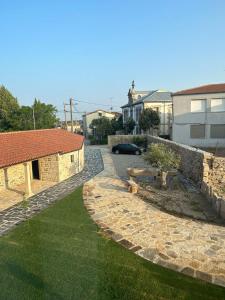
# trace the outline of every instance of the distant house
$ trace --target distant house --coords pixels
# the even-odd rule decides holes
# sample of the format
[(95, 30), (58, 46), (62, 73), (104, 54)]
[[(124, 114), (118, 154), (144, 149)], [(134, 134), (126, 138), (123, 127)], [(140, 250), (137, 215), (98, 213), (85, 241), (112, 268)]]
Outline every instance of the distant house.
[(151, 108), (158, 112), (160, 118), (159, 135), (169, 135), (172, 127), (172, 100), (171, 93), (167, 91), (161, 90), (137, 91), (136, 92), (134, 82), (132, 82), (132, 88), (129, 89), (128, 94), (128, 103), (122, 106), (123, 120), (124, 124), (128, 118), (132, 118), (135, 121), (136, 125), (134, 129), (133, 134), (140, 134), (141, 130), (139, 126), (139, 121), (140, 115), (143, 110), (147, 108)]
[(95, 110), (95, 111), (87, 113), (84, 115), (83, 116), (83, 130), (84, 136), (92, 135), (93, 133), (92, 129), (90, 128), (91, 122), (95, 119), (102, 118), (100, 117), (105, 117), (111, 120), (112, 119), (117, 117), (122, 114), (116, 112), (101, 110)]
[(184, 144), (202, 147), (216, 147), (225, 146), (225, 83), (220, 84), (213, 84), (201, 86), (177, 92), (172, 95), (173, 99), (173, 140)]
[[(73, 132), (76, 133), (82, 133), (83, 131), (82, 124), (82, 120), (75, 120), (77, 121), (73, 121)], [(68, 122), (63, 121), (62, 120), (61, 125), (63, 129), (67, 129), (67, 131), (71, 132), (72, 130), (71, 121), (66, 121)]]
[(84, 165), (84, 138), (79, 135), (73, 134), (61, 129), (46, 129), (44, 130), (35, 130), (14, 132), (4, 133), (0, 133), (0, 194), (2, 189), (12, 189), (21, 184), (25, 184), (25, 192), (27, 197), (32, 195), (31, 181), (36, 180), (54, 182), (59, 182), (81, 171)]

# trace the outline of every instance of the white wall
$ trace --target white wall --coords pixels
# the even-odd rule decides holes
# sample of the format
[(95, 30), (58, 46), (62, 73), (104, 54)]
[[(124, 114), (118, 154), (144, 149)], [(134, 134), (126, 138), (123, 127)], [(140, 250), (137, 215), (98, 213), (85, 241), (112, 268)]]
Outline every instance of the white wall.
[[(225, 139), (215, 139), (210, 138), (210, 124), (225, 124), (225, 112), (211, 112), (211, 107), (210, 103), (212, 98), (225, 98), (225, 93), (216, 93), (214, 94), (186, 95), (173, 96), (173, 132), (172, 136), (174, 141), (185, 144), (195, 146), (203, 146), (208, 147), (225, 146)], [(206, 137), (203, 139), (194, 139), (190, 138), (190, 124), (206, 124)], [(200, 112), (196, 113), (191, 111), (191, 100), (198, 100), (201, 99), (206, 99), (206, 108), (205, 112)]]
[[(88, 134), (92, 134), (92, 129), (89, 128), (89, 127), (91, 123), (94, 119), (97, 119), (101, 117), (106, 117), (110, 119), (112, 119), (116, 116), (115, 115), (114, 113), (107, 112), (100, 110), (93, 112), (83, 116), (84, 124), (84, 132), (85, 130)], [(99, 116), (99, 113), (103, 114), (101, 115), (103, 116)]]

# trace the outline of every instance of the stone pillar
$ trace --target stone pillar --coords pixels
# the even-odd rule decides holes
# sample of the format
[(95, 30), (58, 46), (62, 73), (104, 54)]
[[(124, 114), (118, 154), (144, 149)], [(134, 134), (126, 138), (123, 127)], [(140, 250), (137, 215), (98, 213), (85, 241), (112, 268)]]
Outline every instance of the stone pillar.
[(9, 182), (8, 177), (8, 170), (6, 167), (4, 170), (4, 185), (5, 189), (8, 189), (9, 187), (8, 180)]
[(78, 172), (80, 172), (80, 150), (78, 150)]
[(33, 195), (31, 187), (31, 181), (30, 168), (29, 163), (24, 163), (24, 167), (25, 179), (25, 197), (27, 198)]

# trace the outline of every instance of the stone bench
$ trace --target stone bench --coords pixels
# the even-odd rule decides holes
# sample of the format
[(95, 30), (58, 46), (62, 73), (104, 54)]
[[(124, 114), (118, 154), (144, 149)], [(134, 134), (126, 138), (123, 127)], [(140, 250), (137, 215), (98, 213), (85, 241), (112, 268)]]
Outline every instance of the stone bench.
[(138, 187), (137, 183), (136, 183), (132, 180), (128, 180), (127, 183), (128, 188), (128, 192), (133, 193), (137, 193), (138, 189)]
[(167, 176), (173, 176), (171, 177), (177, 176), (178, 171), (174, 169), (167, 171), (165, 171), (161, 172), (160, 169), (152, 167), (147, 167), (149, 168), (127, 168), (127, 172), (130, 178), (130, 181), (134, 181), (132, 179), (133, 177), (142, 176), (153, 176), (154, 178), (159, 180), (162, 187), (166, 188), (167, 184)]

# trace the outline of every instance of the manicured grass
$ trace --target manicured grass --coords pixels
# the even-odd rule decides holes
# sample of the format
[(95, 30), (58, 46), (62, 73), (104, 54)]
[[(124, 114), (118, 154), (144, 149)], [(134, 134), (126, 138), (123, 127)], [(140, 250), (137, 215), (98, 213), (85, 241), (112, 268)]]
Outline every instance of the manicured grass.
[(225, 299), (225, 289), (199, 281), (160, 267), (144, 260), (112, 241), (100, 235), (96, 226), (92, 221), (83, 206), (82, 197), (82, 189), (78, 188), (75, 192), (30, 220), (20, 225), (7, 236), (0, 238), (0, 299), (24, 299), (86, 299), (90, 300), (125, 299), (130, 300), (135, 299), (139, 300), (150, 299)]

